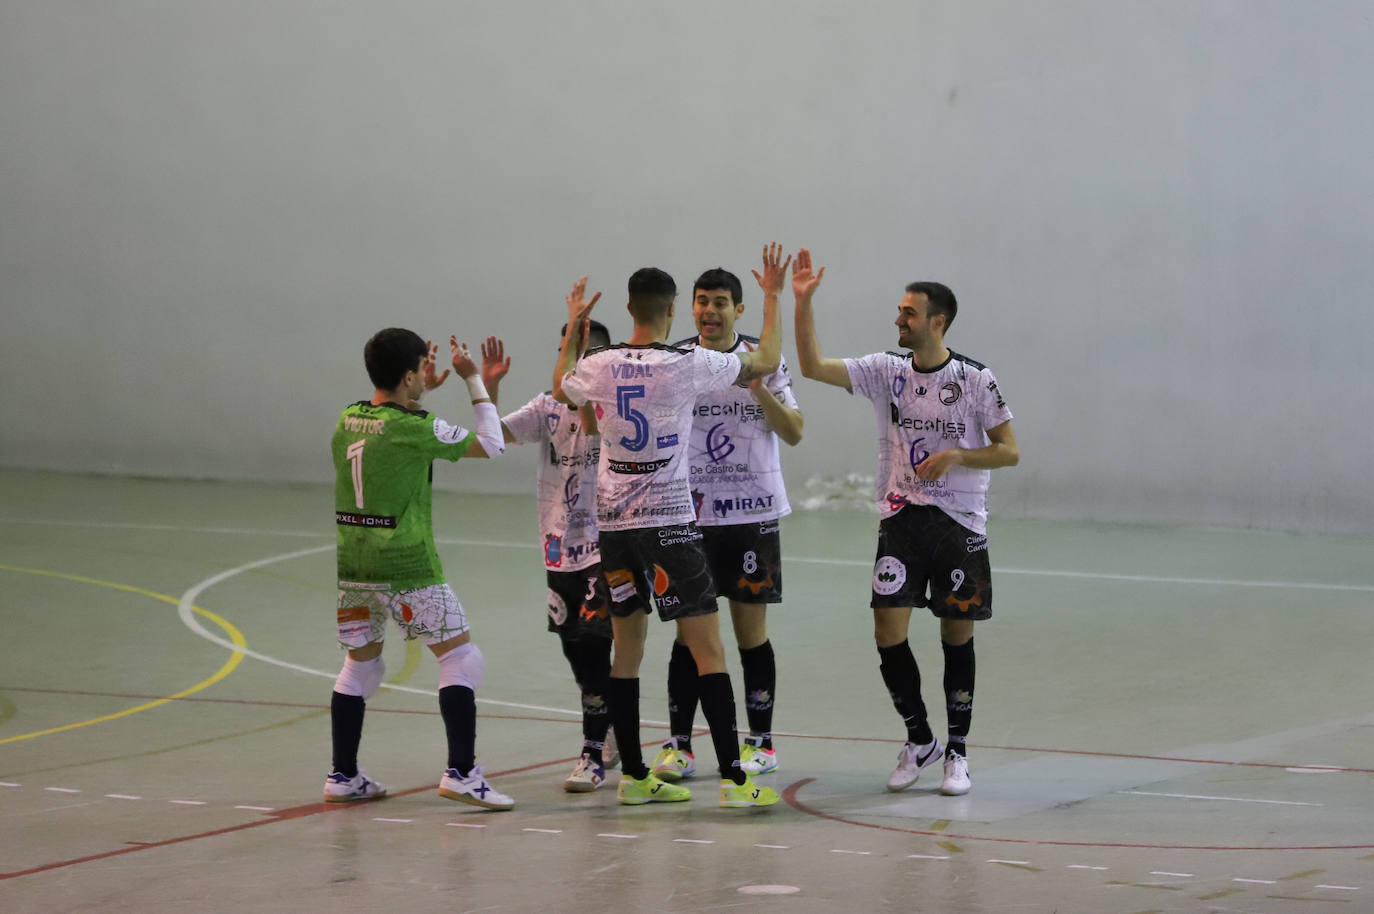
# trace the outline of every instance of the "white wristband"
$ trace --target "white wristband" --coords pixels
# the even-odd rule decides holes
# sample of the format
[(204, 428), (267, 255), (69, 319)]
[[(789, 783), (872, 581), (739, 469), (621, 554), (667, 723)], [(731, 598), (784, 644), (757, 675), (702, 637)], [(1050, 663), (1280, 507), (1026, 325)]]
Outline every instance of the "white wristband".
[(464, 379), (470, 393), (472, 402), (475, 403), (479, 401), (491, 399), (485, 387), (482, 379), (480, 373), (476, 373)]

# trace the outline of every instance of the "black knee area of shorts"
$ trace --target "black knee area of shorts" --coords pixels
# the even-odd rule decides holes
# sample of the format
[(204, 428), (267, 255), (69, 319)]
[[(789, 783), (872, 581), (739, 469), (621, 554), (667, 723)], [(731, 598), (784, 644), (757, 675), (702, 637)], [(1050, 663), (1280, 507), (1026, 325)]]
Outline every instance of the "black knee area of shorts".
[(357, 756), (361, 738), (365, 709), (365, 701), (362, 697), (333, 692), (331, 699), (331, 722), (333, 757), (332, 770), (352, 777), (357, 775)]

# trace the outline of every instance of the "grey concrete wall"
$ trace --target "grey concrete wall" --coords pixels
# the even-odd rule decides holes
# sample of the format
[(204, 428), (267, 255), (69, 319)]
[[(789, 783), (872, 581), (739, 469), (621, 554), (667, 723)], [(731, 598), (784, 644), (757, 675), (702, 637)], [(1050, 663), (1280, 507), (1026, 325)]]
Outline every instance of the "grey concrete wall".
[[(1374, 488), (1370, 483), (1374, 266), (1374, 11), (1364, 2), (878, 2), (516, 3), (326, 0), (190, 2), (2, 0), (0, 13), (0, 464), (170, 476), (326, 480), (328, 434), (342, 404), (368, 395), (360, 344), (379, 327), (400, 323), (432, 336), (503, 334), (515, 358), (505, 406), (547, 387), (565, 288), (583, 272), (606, 294), (600, 317), (625, 332), (623, 279), (644, 263), (668, 268), (685, 287), (701, 269), (722, 264), (746, 277), (764, 241), (810, 246), (829, 271), (817, 300), (826, 354), (860, 354), (896, 345), (890, 321), (906, 281), (931, 277), (952, 285), (964, 305), (948, 343), (996, 370), (1015, 415), (1024, 462), (993, 477), (994, 514), (1216, 524), (1372, 535)], [(812, 478), (873, 472), (872, 417), (864, 401), (800, 380), (808, 438), (786, 456), (797, 497)], [(533, 454), (438, 470), (440, 485), (519, 491), (531, 485)], [(471, 414), (457, 387), (435, 393), (429, 407), (461, 422)]]

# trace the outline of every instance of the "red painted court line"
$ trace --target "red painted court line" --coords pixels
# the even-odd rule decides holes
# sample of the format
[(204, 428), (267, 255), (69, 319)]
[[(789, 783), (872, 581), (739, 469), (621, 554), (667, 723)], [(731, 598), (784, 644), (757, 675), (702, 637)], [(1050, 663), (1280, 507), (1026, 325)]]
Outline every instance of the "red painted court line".
[[(372, 806), (376, 801), (364, 801), (354, 804), (342, 804), (312, 803), (274, 811), (261, 820), (155, 842), (139, 842), (132, 846), (78, 858), (46, 864), (20, 871), (0, 873), (0, 880), (15, 878), (133, 853), (241, 831), (329, 812), (340, 812), (350, 809)], [(494, 772), (491, 777), (500, 777), (576, 761), (576, 757), (567, 757)], [(389, 793), (386, 798), (403, 797), (437, 789), (435, 784)], [(643, 741), (641, 748), (656, 746), (659, 740)]]
[[(1278, 769), (1303, 768), (1334, 774), (1374, 774), (1374, 768), (1361, 768), (1342, 766), (1316, 766), (1294, 763), (1269, 763), (1195, 758), (1042, 747), (1004, 746), (970, 743), (970, 747), (980, 750), (1070, 755), (1220, 766)], [(182, 697), (170, 700), (178, 701), (327, 710), (327, 705), (239, 699)], [(139, 699), (166, 699), (160, 695), (31, 688), (27, 687), (0, 687), (0, 692), (8, 691)], [(900, 744), (902, 739), (882, 737), (861, 737), (803, 734), (775, 731), (775, 736), (796, 739), (869, 743)], [(553, 718), (522, 715), (478, 713), (480, 718), (581, 724), (575, 717)], [(391, 709), (369, 706), (368, 713), (427, 715), (436, 717), (438, 710)]]
[(801, 789), (817, 779), (806, 778), (789, 785), (783, 792), (783, 800), (799, 812), (821, 819), (864, 828), (928, 837), (1025, 845), (1136, 849), (1170, 849), (1216, 851), (1300, 851), (1323, 850), (1362, 850), (1374, 848), (1374, 845), (1247, 846), (1222, 846), (1111, 842), (1085, 842), (1044, 839), (1030, 839), (960, 834), (943, 831), (920, 830), (865, 822), (825, 813), (810, 807), (800, 801), (797, 796)]

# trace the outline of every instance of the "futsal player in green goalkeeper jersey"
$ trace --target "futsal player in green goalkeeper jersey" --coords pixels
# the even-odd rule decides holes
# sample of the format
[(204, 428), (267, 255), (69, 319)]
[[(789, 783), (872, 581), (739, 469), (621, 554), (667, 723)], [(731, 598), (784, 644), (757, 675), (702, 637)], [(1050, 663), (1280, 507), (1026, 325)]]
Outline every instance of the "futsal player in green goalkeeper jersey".
[(434, 541), (431, 522), (432, 460), (499, 456), (505, 451), (500, 420), (483, 381), (508, 369), (500, 340), (490, 336), (483, 346), (480, 372), (464, 344), (451, 336), (452, 367), (468, 386), (476, 421), (476, 431), (453, 425), (419, 408), (421, 394), (440, 386), (450, 373), (435, 374), (436, 347), (409, 330), (391, 327), (376, 334), (364, 347), (364, 362), (375, 391), (371, 399), (352, 404), (343, 410), (333, 435), (338, 569), (337, 634), (348, 653), (334, 687), (331, 704), (333, 765), (324, 785), (325, 802), (345, 802), (383, 797), (386, 789), (367, 775), (357, 764), (366, 700), (378, 690), (386, 671), (381, 655), (387, 620), (392, 618), (407, 639), (421, 638), (439, 660), (439, 705), (447, 737), (448, 759), (439, 786), (440, 796), (498, 811), (513, 808), (514, 800), (492, 787), (475, 761), (475, 693), (485, 673), (481, 651), (472, 642), (465, 612), (445, 579)]

